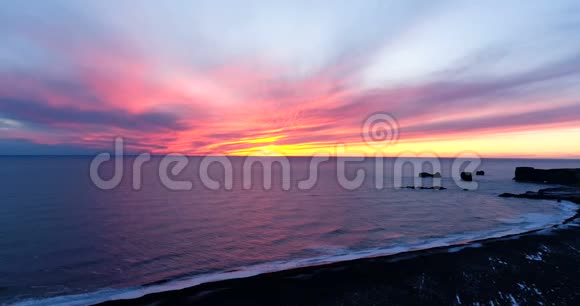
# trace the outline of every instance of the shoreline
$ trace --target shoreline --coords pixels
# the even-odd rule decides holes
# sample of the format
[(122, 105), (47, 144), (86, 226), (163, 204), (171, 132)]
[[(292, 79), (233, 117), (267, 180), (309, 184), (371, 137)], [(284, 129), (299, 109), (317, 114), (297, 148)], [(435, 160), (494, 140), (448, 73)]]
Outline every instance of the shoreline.
[[(282, 304), (286, 305), (307, 304), (333, 305), (337, 304), (356, 305), (347, 298), (330, 302), (326, 300), (318, 302), (309, 292), (315, 289), (339, 284), (343, 291), (336, 292), (368, 295), (371, 288), (382, 286), (386, 290), (409, 290), (408, 286), (397, 289), (400, 284), (391, 278), (376, 274), (376, 271), (385, 271), (409, 278), (413, 273), (406, 275), (398, 263), (411, 270), (422, 265), (424, 260), (452, 253), (454, 259), (438, 260), (432, 265), (453, 270), (455, 262), (461, 262), (473, 257), (481, 257), (478, 261), (464, 265), (465, 272), (477, 266), (479, 271), (489, 271), (489, 263), (485, 259), (487, 253), (489, 262), (493, 256), (501, 258), (506, 250), (497, 250), (500, 244), (509, 250), (522, 253), (515, 257), (510, 253), (501, 263), (516, 262), (521, 266), (521, 257), (535, 259), (539, 253), (545, 253), (544, 247), (555, 250), (546, 253), (555, 253), (567, 262), (578, 262), (577, 258), (580, 253), (580, 237), (580, 220), (580, 190), (567, 188), (549, 188), (522, 194), (502, 194), (498, 196), (546, 200), (561, 202), (564, 213), (556, 219), (532, 227), (528, 225), (508, 230), (473, 234), (469, 236), (462, 235), (427, 241), (420, 245), (410, 245), (404, 250), (397, 247), (365, 250), (326, 257), (305, 259), (301, 262), (267, 263), (208, 274), (161, 280), (134, 287), (124, 288), (111, 288), (77, 294), (11, 301), (17, 305), (151, 305), (199, 304), (204, 305), (223, 304), (240, 305), (235, 301), (242, 299), (248, 305), (263, 305)], [(398, 302), (383, 303), (384, 298), (390, 298), (390, 294), (384, 295), (374, 292), (372, 297), (363, 304), (381, 305), (406, 304), (403, 299)], [(519, 296), (516, 300), (550, 303), (551, 299), (534, 298), (515, 292), (511, 296)], [(426, 267), (423, 271), (414, 271), (414, 278), (418, 279), (440, 275)], [(571, 277), (569, 283), (579, 289), (567, 292), (568, 296), (580, 296), (580, 282)], [(271, 292), (282, 291), (277, 295), (269, 292), (265, 295), (255, 288), (276, 284)], [(490, 303), (505, 302), (505, 289), (497, 288), (502, 295), (490, 298)], [(580, 262), (566, 270), (580, 274)], [(443, 289), (447, 291), (463, 286), (463, 281)], [(420, 292), (410, 291), (406, 299), (421, 296)], [(524, 281), (518, 283), (537, 294), (535, 285), (526, 287)], [(440, 284), (426, 283), (427, 288), (440, 287)], [(557, 274), (545, 275), (545, 279), (555, 279)], [(461, 299), (470, 299), (474, 296), (457, 296)], [(568, 243), (565, 247), (554, 245), (562, 242)], [(536, 245), (536, 250), (526, 250), (531, 245)], [(312, 280), (313, 276), (320, 276), (324, 279)], [(287, 279), (293, 279), (298, 282), (289, 284)], [(440, 304), (462, 304), (453, 301)], [(480, 299), (473, 299), (478, 303), (487, 303)], [(477, 254), (465, 257), (465, 252)], [(543, 290), (553, 290), (545, 285)], [(289, 290), (296, 290), (290, 294), (284, 292)], [(569, 300), (563, 300), (562, 305), (566, 305)], [(282, 298), (291, 302), (281, 303)], [(494, 282), (497, 277), (487, 280)], [(239, 288), (247, 288), (242, 293)], [(473, 288), (473, 293), (481, 290)], [(521, 244), (522, 239), (529, 242)], [(545, 270), (546, 264), (539, 269)]]
[[(431, 302), (435, 298), (436, 304), (457, 305), (465, 303), (477, 303), (514, 304), (514, 301), (532, 303), (551, 303), (557, 300), (559, 305), (573, 304), (580, 299), (580, 281), (576, 280), (580, 270), (580, 210), (577, 206), (576, 213), (559, 224), (523, 232), (473, 241), (468, 243), (442, 246), (387, 255), (381, 255), (270, 272), (244, 277), (206, 282), (181, 289), (150, 293), (137, 298), (109, 300), (96, 305), (173, 305), (180, 304), (211, 305), (215, 304), (226, 305), (290, 305), (305, 304), (332, 305), (354, 305), (367, 304), (386, 305)], [(558, 291), (545, 280), (565, 280), (573, 287)], [(515, 268), (524, 275), (514, 277), (498, 272)], [(500, 281), (504, 284), (493, 290), (488, 289), (483, 283)], [(488, 276), (467, 287), (469, 292), (461, 288), (467, 282), (477, 280), (480, 273)], [(570, 267), (555, 274), (546, 267), (560, 267), (564, 265)], [(425, 283), (419, 287), (409, 286), (410, 281)], [(531, 276), (539, 271), (544, 273), (541, 278)], [(326, 292), (321, 299), (317, 291)], [(382, 294), (379, 287), (391, 293)], [(470, 271), (479, 273), (468, 277)], [(518, 285), (509, 287), (505, 282)], [(458, 267), (456, 263), (467, 262)], [(455, 297), (449, 292), (456, 291)], [(454, 273), (445, 273), (446, 269)]]

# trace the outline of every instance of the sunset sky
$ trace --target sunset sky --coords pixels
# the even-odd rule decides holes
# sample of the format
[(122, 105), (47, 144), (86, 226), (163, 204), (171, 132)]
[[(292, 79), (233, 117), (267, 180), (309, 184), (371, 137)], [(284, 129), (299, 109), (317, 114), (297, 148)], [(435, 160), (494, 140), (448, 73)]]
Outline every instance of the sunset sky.
[[(351, 151), (371, 153), (380, 150), (392, 156), (404, 151), (428, 151), (450, 157), (467, 150), (491, 157), (580, 157), (580, 1), (567, 1), (167, 1), (139, 0), (131, 1), (49, 1), (7, 0), (0, 2), (0, 154), (89, 154), (112, 149), (114, 136), (123, 136), (130, 152), (245, 155), (250, 153), (306, 155), (321, 151), (333, 152), (335, 144), (344, 142)], [(360, 130), (367, 116), (383, 111), (395, 117), (400, 127), (398, 143), (379, 148), (365, 145)]]

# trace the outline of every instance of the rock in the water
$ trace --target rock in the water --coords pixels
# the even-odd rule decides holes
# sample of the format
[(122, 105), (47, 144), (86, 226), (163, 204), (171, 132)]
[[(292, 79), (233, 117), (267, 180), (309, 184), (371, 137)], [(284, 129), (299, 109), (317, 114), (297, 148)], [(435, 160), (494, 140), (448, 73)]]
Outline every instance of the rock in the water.
[(477, 171), (476, 174), (478, 176), (484, 176), (485, 175), (485, 171), (481, 170), (479, 171)]
[(471, 181), (473, 180), (472, 175), (472, 173), (466, 172), (462, 172), (461, 175), (461, 179), (464, 181)]
[(432, 177), (437, 178), (441, 178), (441, 174), (438, 172), (437, 172), (434, 174), (429, 173), (425, 172), (421, 172), (420, 174), (419, 172), (419, 177), (423, 178)]
[(523, 182), (527, 182), (546, 183), (551, 184), (574, 185), (580, 186), (580, 169), (537, 169), (530, 167), (517, 167), (515, 171), (515, 175), (514, 180)]
[(501, 197), (512, 198), (510, 197), (517, 198), (537, 199), (550, 200), (563, 200), (570, 201), (575, 203), (580, 204), (580, 188), (574, 188), (566, 187), (564, 188), (552, 188), (542, 189), (536, 192), (529, 191), (523, 194), (519, 194), (505, 193), (498, 195)]
[(425, 187), (421, 186), (407, 186), (402, 188), (409, 189), (413, 189), (430, 190), (444, 190), (448, 189), (442, 186)]

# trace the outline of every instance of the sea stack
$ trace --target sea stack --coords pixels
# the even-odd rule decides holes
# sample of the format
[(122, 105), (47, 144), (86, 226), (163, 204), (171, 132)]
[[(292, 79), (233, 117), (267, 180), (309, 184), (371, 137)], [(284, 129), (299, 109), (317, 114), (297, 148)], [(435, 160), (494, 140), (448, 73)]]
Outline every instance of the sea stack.
[(461, 175), (461, 179), (464, 181), (471, 181), (473, 180), (472, 175), (472, 173), (466, 172), (462, 172)]
[(536, 169), (532, 167), (517, 167), (515, 171), (515, 175), (514, 180), (522, 182), (528, 182), (545, 183), (552, 184), (571, 185), (580, 186), (580, 169)]

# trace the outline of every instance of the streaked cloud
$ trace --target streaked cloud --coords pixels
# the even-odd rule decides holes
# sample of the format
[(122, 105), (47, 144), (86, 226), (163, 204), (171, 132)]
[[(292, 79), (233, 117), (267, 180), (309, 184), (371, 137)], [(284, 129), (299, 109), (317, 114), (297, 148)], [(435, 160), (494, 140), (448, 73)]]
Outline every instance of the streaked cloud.
[[(576, 38), (580, 5), (573, 1), (553, 1), (531, 5), (526, 2), (500, 2), (472, 3), (462, 2), (388, 1), (300, 2), (168, 1), (100, 1), (84, 2), (51, 0), (37, 3), (6, 0), (0, 13), (0, 37), (5, 42), (0, 52), (0, 146), (7, 152), (92, 152), (110, 148), (114, 136), (125, 136), (131, 151), (176, 152), (191, 154), (243, 154), (256, 150), (272, 150), (285, 154), (302, 154), (331, 149), (338, 142), (366, 151), (359, 132), (364, 118), (378, 111), (394, 114), (401, 126), (400, 143), (387, 151), (430, 150), (447, 154), (477, 146), (486, 155), (530, 154), (526, 148), (534, 146), (525, 132), (549, 135), (550, 139), (534, 139), (548, 142), (561, 137), (580, 136), (580, 59), (580, 42)], [(539, 156), (580, 156), (580, 145), (561, 144), (561, 148), (539, 148)], [(481, 144), (509, 134), (517, 145), (494, 149)]]

